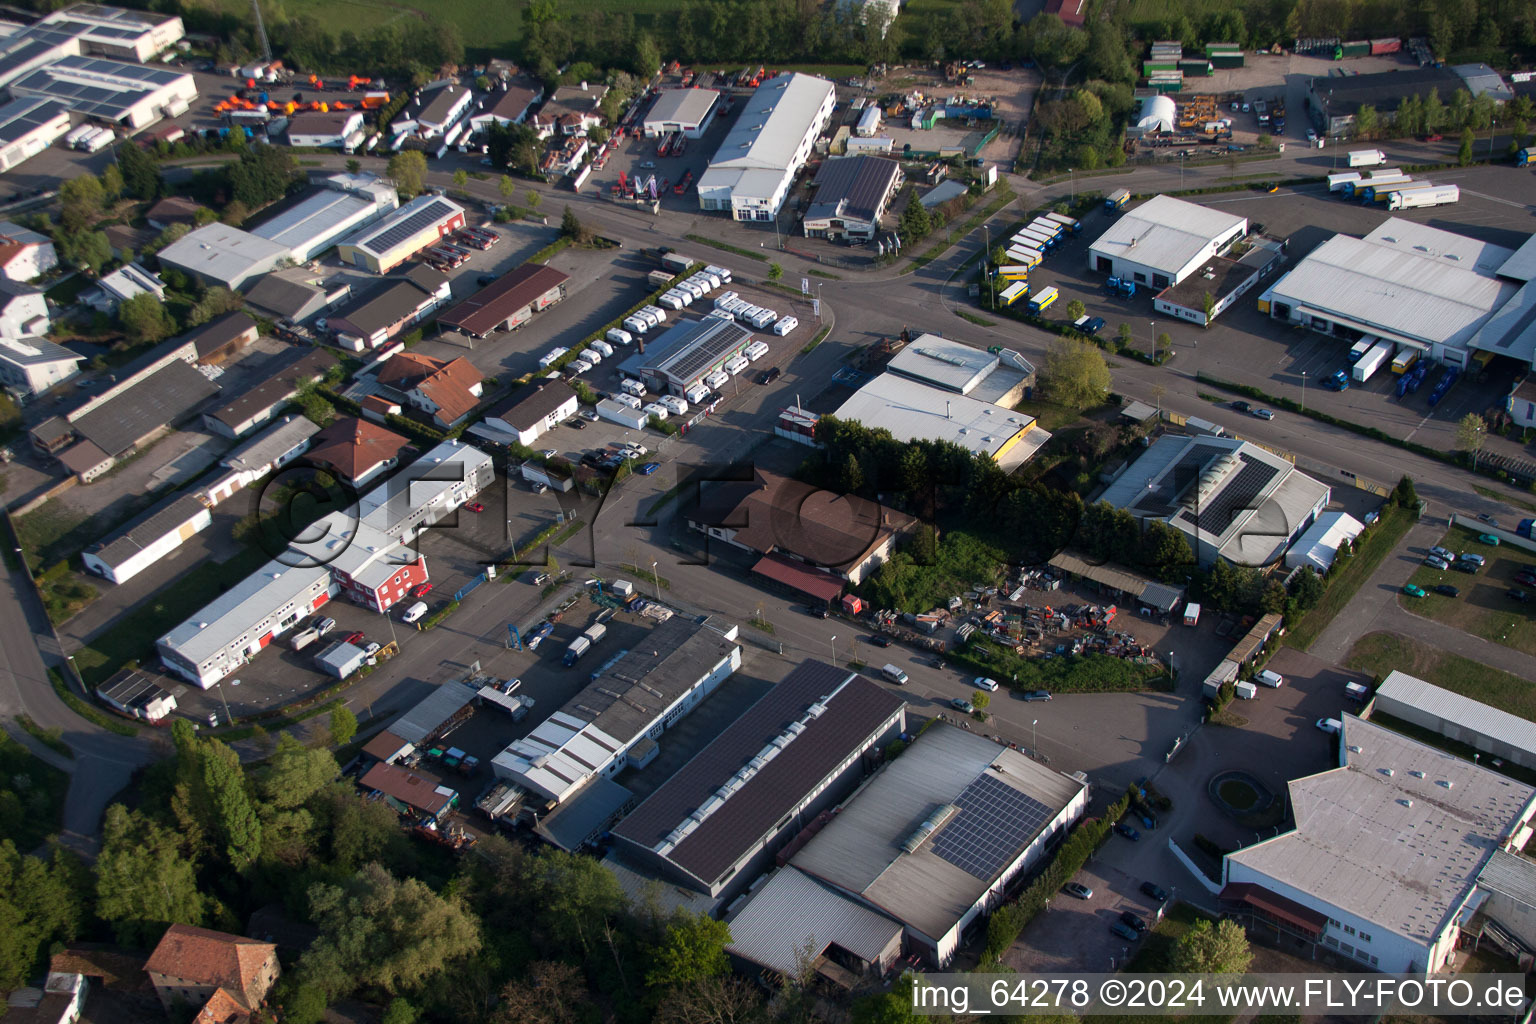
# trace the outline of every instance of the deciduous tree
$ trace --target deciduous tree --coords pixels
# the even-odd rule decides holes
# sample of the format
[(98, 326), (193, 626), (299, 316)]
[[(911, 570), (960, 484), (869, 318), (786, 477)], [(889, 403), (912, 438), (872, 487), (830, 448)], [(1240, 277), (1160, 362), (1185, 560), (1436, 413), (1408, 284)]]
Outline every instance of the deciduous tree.
[(403, 198), (410, 199), (421, 193), (424, 187), (427, 170), (425, 155), (417, 150), (403, 150), (390, 158), (386, 168), (386, 176), (393, 181), (397, 190)]
[(583, 1019), (589, 1003), (587, 989), (580, 971), (570, 964), (551, 961), (536, 961), (528, 967), (525, 979), (511, 982), (503, 989), (500, 1003), (492, 1019), (494, 1024), (576, 1024)]
[(730, 929), (725, 922), (706, 916), (680, 911), (669, 925), (663, 943), (657, 951), (654, 965), (646, 977), (646, 983), (654, 989), (689, 985), (708, 977), (725, 974), (730, 970), (725, 948), (731, 941)]
[(336, 779), (340, 772), (335, 759), (327, 749), (308, 749), (288, 732), (283, 732), (279, 736), (274, 750), (257, 780), (258, 790), (266, 802), (278, 808), (291, 809), (302, 805)]
[(138, 199), (153, 200), (164, 194), (165, 184), (157, 162), (143, 148), (132, 142), (126, 142), (117, 149), (117, 165), (121, 172), (126, 193)]
[(358, 722), (354, 713), (344, 705), (339, 705), (332, 710), (330, 717), (330, 727), (331, 739), (334, 744), (340, 746), (347, 744), (356, 734), (358, 727)]
[(1041, 384), (1048, 398), (1055, 403), (1076, 409), (1084, 409), (1101, 404), (1107, 398), (1111, 379), (1108, 367), (1099, 349), (1087, 340), (1061, 337), (1055, 340), (1051, 345), (1041, 372)]
[(1478, 458), (1486, 440), (1486, 425), (1482, 417), (1476, 413), (1469, 412), (1458, 421), (1456, 435), (1458, 447), (1467, 453), (1475, 470)]
[(130, 811), (116, 803), (107, 810), (103, 826), (102, 849), (96, 864), (96, 915), (112, 925), (119, 941), (129, 945), (147, 947), (153, 944), (171, 923), (202, 925), (206, 900), (197, 885), (195, 865), (181, 854), (176, 835), (152, 821), (140, 811)]
[(1169, 958), (1168, 971), (1185, 973), (1243, 974), (1252, 960), (1252, 953), (1241, 925), (1229, 918), (1214, 924), (1206, 919), (1200, 919), (1176, 942)]
[(151, 293), (141, 293), (122, 301), (118, 309), (118, 318), (124, 332), (133, 343), (148, 343), (158, 341), (170, 336), (175, 330), (175, 325), (159, 299)]

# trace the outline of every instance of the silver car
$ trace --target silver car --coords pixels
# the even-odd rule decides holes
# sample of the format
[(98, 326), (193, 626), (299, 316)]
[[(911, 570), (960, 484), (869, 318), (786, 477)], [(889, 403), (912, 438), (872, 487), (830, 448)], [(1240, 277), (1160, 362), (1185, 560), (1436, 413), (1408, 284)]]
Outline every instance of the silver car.
[(1441, 570), (1448, 570), (1450, 563), (1443, 559), (1433, 555), (1425, 557), (1423, 564)]

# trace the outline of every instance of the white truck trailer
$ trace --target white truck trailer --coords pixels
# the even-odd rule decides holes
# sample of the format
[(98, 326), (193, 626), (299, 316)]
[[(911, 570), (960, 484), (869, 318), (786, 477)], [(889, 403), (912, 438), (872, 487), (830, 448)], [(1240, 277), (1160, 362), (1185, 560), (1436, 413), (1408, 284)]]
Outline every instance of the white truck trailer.
[(1353, 365), (1352, 372), (1353, 380), (1359, 383), (1365, 382), (1392, 359), (1396, 350), (1396, 344), (1387, 340), (1381, 340)]
[(1352, 168), (1381, 166), (1386, 162), (1386, 155), (1378, 149), (1352, 151), (1348, 152), (1348, 166)]

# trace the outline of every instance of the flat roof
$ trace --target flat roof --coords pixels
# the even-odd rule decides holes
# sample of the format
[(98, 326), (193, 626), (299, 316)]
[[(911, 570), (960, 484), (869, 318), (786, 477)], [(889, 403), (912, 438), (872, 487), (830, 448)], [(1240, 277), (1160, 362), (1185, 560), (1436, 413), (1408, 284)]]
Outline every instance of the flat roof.
[(193, 230), (160, 251), (157, 258), (162, 262), (186, 271), (222, 281), (236, 280), (259, 269), (268, 269), (279, 260), (289, 255), (290, 247), (253, 233), (216, 222)]
[(777, 870), (752, 896), (751, 900), (728, 919), (731, 940), (726, 949), (738, 956), (789, 977), (798, 976), (807, 947), (813, 959), (833, 945), (866, 962), (872, 962), (901, 937), (901, 924), (848, 898), (788, 865)]
[(62, 115), (67, 115), (68, 107), (63, 103), (53, 99), (35, 98), (20, 98), (0, 106), (0, 145), (12, 145), (23, 140), (39, 129), (55, 121)]
[(321, 428), (306, 417), (299, 415), (291, 415), (232, 450), (224, 457), (221, 464), (230, 470), (251, 472), (262, 469), (314, 436)]
[(195, 84), (192, 75), (149, 66), (93, 57), (68, 55), (13, 81), (9, 87), (15, 95), (39, 95), (60, 100), (76, 112), (105, 120), (116, 121), (141, 102), (165, 90), (179, 87), (195, 94)]
[(235, 584), (196, 613), (163, 635), (159, 641), (172, 648), (197, 665), (224, 650), (240, 635), (271, 612), (297, 599), (315, 585), (329, 579), (331, 570), (324, 566), (295, 567), (273, 559), (256, 572)]
[(377, 257), (389, 254), (395, 247), (411, 239), (431, 226), (463, 213), (463, 208), (449, 200), (435, 195), (426, 195), (418, 197), (386, 215), (383, 219), (345, 240), (342, 244), (355, 246)]
[(901, 716), (904, 702), (878, 685), (850, 671), (810, 659), (769, 690), (612, 830), (615, 836), (657, 853), (708, 887), (739, 866), (738, 862), (788, 813)]
[(1342, 714), (1341, 767), (1288, 783), (1296, 829), (1228, 855), (1228, 859), (1274, 881), (1282, 895), (1300, 894), (1344, 910), (1422, 945), (1434, 942), (1471, 893), (1481, 871), (1510, 829), (1528, 818), (1536, 791), (1507, 777), (1350, 714)]
[(320, 377), (337, 361), (335, 355), (324, 349), (317, 348), (298, 352), (296, 358), (291, 358), (277, 371), (259, 383), (243, 391), (229, 403), (206, 414), (236, 430), (256, 414), (286, 401), (306, 382)]
[(285, 317), (299, 316), (311, 303), (325, 299), (325, 290), (306, 282), (290, 280), (278, 274), (266, 274), (251, 284), (245, 294), (246, 303), (259, 309)]
[(897, 441), (906, 442), (921, 438), (950, 441), (978, 454), (993, 458), (1007, 471), (1027, 461), (1052, 435), (1037, 426), (1033, 416), (937, 389), (892, 373), (881, 373), (858, 390), (834, 413), (838, 418), (856, 420), (873, 429), (887, 429)]
[(184, 492), (162, 502), (115, 533), (86, 549), (109, 566), (118, 566), (127, 560), (208, 510), (208, 506), (196, 494)]
[(746, 183), (729, 172), (769, 171), (773, 173), (762, 180), (776, 185), (787, 171), (798, 149), (815, 124), (821, 108), (834, 93), (836, 88), (831, 81), (802, 73), (791, 73), (766, 80), (748, 98), (727, 135), (718, 148), (699, 184), (700, 190), (730, 181)]
[(674, 123), (686, 126), (697, 126), (706, 118), (719, 99), (719, 94), (716, 90), (694, 88), (684, 89), (661, 89), (643, 119), (643, 123)]
[(569, 275), (542, 264), (524, 264), (492, 282), (438, 317), (438, 323), (479, 336), (488, 333), (549, 291), (566, 283)]
[(494, 759), (499, 775), (510, 775), (523, 785), (551, 795), (557, 802), (570, 796), (594, 776), (601, 767), (656, 725), (698, 683), (726, 663), (739, 663), (739, 647), (713, 626), (677, 614), (655, 626), (640, 645), (626, 653), (522, 739), (515, 740)]
[(640, 364), (643, 368), (657, 375), (685, 382), (695, 380), (733, 351), (750, 341), (751, 331), (734, 322), (717, 317), (706, 317), (700, 320), (681, 320), (665, 331), (652, 343), (648, 343), (648, 358)]
[(954, 340), (931, 334), (922, 334), (905, 346), (889, 361), (888, 370), (923, 382), (944, 390), (968, 395), (999, 363), (998, 356)]
[[(789, 862), (796, 869), (860, 896), (871, 905), (935, 940), (945, 936), (994, 885), (1010, 862), (1023, 853), (1049, 823), (1077, 798), (1087, 784), (1042, 766), (1021, 753), (949, 724), (937, 724), (925, 730), (897, 759), (886, 764)], [(924, 823), (952, 804), (960, 809), (910, 853), (903, 848)]]
[(1382, 706), (1382, 702), (1396, 702), (1442, 719), (1463, 729), (1480, 734), (1515, 749), (1536, 753), (1536, 723), (1394, 669), (1376, 690), (1377, 708), (1389, 714), (1395, 714), (1391, 709)]
[(900, 175), (900, 165), (892, 159), (867, 155), (828, 158), (813, 179), (815, 197), (805, 211), (804, 220), (817, 220), (835, 217), (843, 217), (874, 223), (884, 211), (883, 207)]
[(1330, 510), (1322, 513), (1312, 525), (1298, 538), (1287, 556), (1288, 563), (1307, 564), (1320, 574), (1326, 572), (1333, 563), (1341, 546), (1346, 542), (1353, 542), (1364, 530), (1364, 525), (1352, 516), (1340, 510)]
[(169, 692), (159, 685), (154, 677), (138, 669), (122, 669), (95, 690), (103, 698), (122, 707), (143, 708), (157, 700), (170, 696)]
[(75, 430), (110, 455), (121, 454), (139, 440), (159, 427), (174, 423), (220, 389), (200, 372), (180, 359), (175, 359), (131, 387), (72, 421)]
[(1340, 76), (1313, 76), (1309, 86), (1315, 95), (1328, 101), (1328, 109), (1333, 116), (1355, 115), (1361, 105), (1368, 104), (1384, 114), (1395, 112), (1403, 100), (1411, 96), (1427, 96), (1432, 89), (1438, 89), (1441, 102), (1449, 103), (1453, 93), (1467, 86), (1464, 80), (1449, 67), (1418, 67), (1396, 69), (1368, 74)]
[(436, 732), (448, 721), (476, 699), (479, 688), (463, 682), (453, 681), (440, 684), (426, 697), (404, 713), (388, 727), (388, 731), (406, 742), (419, 745)]
[(1238, 564), (1261, 565), (1278, 559), (1301, 524), (1330, 490), (1327, 485), (1315, 480), (1272, 452), (1235, 438), (1168, 434), (1155, 441), (1099, 498), (1140, 518), (1161, 519), (1188, 535), (1214, 545), (1222, 556)]
[(1173, 275), (1182, 270), (1214, 241), (1246, 226), (1246, 218), (1227, 213), (1165, 195), (1158, 195), (1120, 215), (1089, 249), (1116, 259), (1125, 259)]
[(281, 212), (269, 217), (252, 229), (252, 234), (270, 241), (290, 251), (306, 251), (315, 245), (330, 241), (380, 210), (380, 204), (365, 196), (320, 186)]

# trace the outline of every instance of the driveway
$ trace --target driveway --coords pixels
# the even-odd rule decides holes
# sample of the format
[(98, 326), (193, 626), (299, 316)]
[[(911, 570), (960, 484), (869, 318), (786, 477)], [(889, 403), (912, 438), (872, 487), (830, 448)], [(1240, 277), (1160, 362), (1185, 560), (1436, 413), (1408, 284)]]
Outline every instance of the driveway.
[[(1021, 975), (1112, 971), (1124, 965), (1139, 948), (1139, 942), (1131, 942), (1109, 931), (1118, 920), (1122, 911), (1130, 910), (1151, 925), (1157, 920), (1157, 906), (1138, 889), (1144, 879), (1110, 864), (1101, 857), (1092, 861), (1074, 880), (1091, 888), (1092, 896), (1087, 902), (1062, 892), (1051, 898), (1046, 910), (1029, 923), (1018, 940), (1003, 957), (1003, 961)], [(1125, 839), (1112, 836), (1106, 849), (1119, 845), (1136, 846)]]

